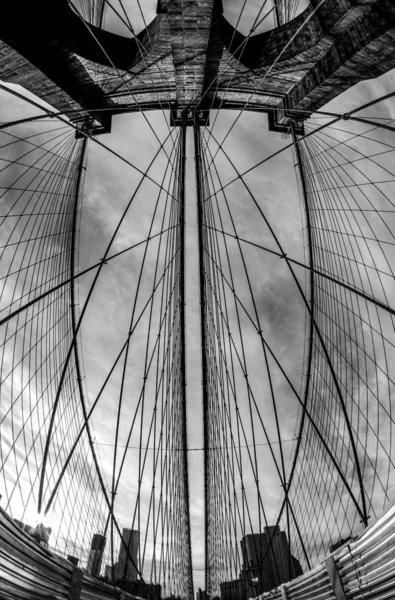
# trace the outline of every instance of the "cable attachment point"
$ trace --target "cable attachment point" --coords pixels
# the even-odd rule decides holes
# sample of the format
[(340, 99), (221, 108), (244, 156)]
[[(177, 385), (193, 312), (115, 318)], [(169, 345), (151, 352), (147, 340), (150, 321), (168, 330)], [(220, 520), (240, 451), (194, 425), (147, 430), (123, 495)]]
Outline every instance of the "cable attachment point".
[(365, 526), (366, 528), (368, 524), (368, 520), (372, 517), (369, 515), (365, 516), (367, 517), (362, 518), (359, 522)]

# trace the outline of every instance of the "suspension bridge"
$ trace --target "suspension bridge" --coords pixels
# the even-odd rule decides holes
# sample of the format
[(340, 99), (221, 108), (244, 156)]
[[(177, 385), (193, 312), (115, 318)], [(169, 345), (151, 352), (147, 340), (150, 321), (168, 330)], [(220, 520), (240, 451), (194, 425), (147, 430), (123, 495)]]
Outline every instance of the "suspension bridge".
[(395, 6), (391, 0), (164, 0), (153, 3), (136, 0), (15, 0), (3, 7), (0, 25), (0, 61), (1, 445), (0, 599), (102, 599), (194, 600), (225, 600), (390, 599), (395, 597), (395, 453), (394, 449), (395, 289)]

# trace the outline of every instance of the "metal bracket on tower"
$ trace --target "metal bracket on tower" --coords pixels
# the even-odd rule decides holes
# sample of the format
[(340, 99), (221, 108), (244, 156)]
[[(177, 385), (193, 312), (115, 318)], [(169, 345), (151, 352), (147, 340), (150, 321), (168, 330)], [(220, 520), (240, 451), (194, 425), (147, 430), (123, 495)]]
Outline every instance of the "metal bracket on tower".
[(181, 126), (185, 122), (186, 126), (192, 126), (196, 123), (200, 126), (209, 126), (209, 109), (186, 110), (181, 108), (176, 105), (172, 105), (170, 109), (170, 126)]
[(308, 117), (298, 115), (297, 117), (286, 114), (285, 115), (285, 111), (272, 110), (268, 112), (268, 125), (269, 131), (274, 131), (288, 134), (290, 130), (291, 122), (293, 123), (295, 132), (297, 135), (304, 136), (304, 120)]
[(111, 132), (112, 116), (110, 112), (96, 113), (93, 112), (83, 120), (74, 120), (74, 124), (78, 126), (78, 129), (76, 131), (76, 138), (80, 139), (87, 136), (107, 134)]
[(309, 118), (311, 113), (299, 111), (295, 112), (289, 109), (287, 106), (286, 98), (283, 98), (278, 105), (271, 110), (268, 110), (268, 125), (269, 131), (274, 131), (282, 133), (288, 133), (292, 122), (294, 128), (295, 134), (302, 136), (304, 135), (304, 121)]

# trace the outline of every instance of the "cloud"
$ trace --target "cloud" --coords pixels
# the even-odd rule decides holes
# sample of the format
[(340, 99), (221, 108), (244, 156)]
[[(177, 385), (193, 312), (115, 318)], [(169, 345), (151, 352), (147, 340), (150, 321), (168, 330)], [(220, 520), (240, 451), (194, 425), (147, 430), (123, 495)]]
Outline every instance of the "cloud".
[[(298, 400), (272, 356), (265, 360), (259, 329), (302, 399), (305, 382), (308, 322), (303, 301), (285, 261), (242, 242), (242, 255), (234, 238), (218, 235), (215, 258), (228, 282), (233, 278), (239, 300), (235, 302), (232, 293), (213, 262), (210, 279), (228, 305), (228, 315), (216, 314), (210, 334), (213, 345), (222, 334), (221, 355), (234, 361), (234, 375), (224, 374), (222, 386), (216, 381), (213, 414), (228, 405), (210, 441), (242, 461), (234, 466), (236, 495), (242, 507), (241, 481), (245, 486), (253, 529), (258, 529), (261, 496), (269, 523), (274, 523), (283, 492), (267, 439), (273, 443), (274, 459), (281, 465), (273, 396), (275, 400), (287, 474), (294, 455), (295, 444), (288, 441), (298, 432), (301, 412)], [(159, 286), (132, 338), (124, 370), (124, 352), (91, 418), (95, 443), (106, 485), (111, 483), (119, 401), (122, 395), (118, 433), (118, 469), (131, 431), (121, 482), (115, 501), (120, 526), (140, 528), (147, 536), (147, 573), (151, 566), (155, 533), (160, 544), (167, 539), (166, 525), (161, 521), (166, 501), (172, 504), (180, 471), (175, 465), (181, 443), (180, 422), (171, 411), (176, 410), (179, 393), (177, 377), (171, 378), (174, 343), (165, 348), (171, 319), (160, 322), (164, 300), (171, 295), (166, 287)], [(377, 405), (377, 396), (390, 411), (388, 374), (394, 363), (392, 334), (379, 330), (385, 318), (347, 296), (342, 299), (348, 303), (347, 324), (340, 313), (330, 312), (334, 325), (321, 321), (338, 334), (336, 343), (343, 356), (327, 343), (346, 393), (346, 402), (359, 433), (358, 455), (363, 467), (372, 510), (379, 515), (381, 502), (371, 495), (378, 470), (385, 485), (390, 460), (377, 442), (372, 422), (380, 423), (380, 443), (388, 447), (391, 435), (385, 411)], [(152, 240), (144, 260), (145, 244), (111, 261), (103, 269), (84, 318), (80, 342), (84, 365), (87, 402), (91, 407), (128, 335), (133, 311), (135, 323), (152, 294), (156, 264), (160, 278), (166, 264), (166, 241), (171, 238), (164, 234), (162, 246)], [(217, 227), (278, 252), (280, 246), (288, 256), (306, 262), (306, 238), (303, 202), (299, 199), (291, 152), (286, 152), (245, 176), (250, 193), (239, 179), (211, 200)], [(203, 447), (200, 320), (194, 160), (187, 160), (187, 221), (186, 225), (187, 381), (188, 453), (193, 560), (196, 567), (196, 586), (203, 587), (204, 552)], [(120, 218), (139, 184), (141, 174), (92, 144), (90, 150), (81, 210), (79, 256), (81, 270), (101, 260)], [(266, 116), (245, 113), (225, 148), (241, 173), (290, 142), (267, 130)], [(159, 145), (140, 114), (113, 117), (113, 134), (104, 141), (144, 172)], [(87, 446), (85, 438), (60, 491), (55, 521), (60, 521), (59, 506), (66, 501), (70, 532), (60, 534), (87, 558), (75, 505), (70, 489), (78, 496), (77, 481), (83, 477), (91, 498), (100, 494)], [(109, 251), (117, 252), (148, 237), (159, 188), (153, 182), (145, 182), (133, 201)], [(314, 357), (316, 381), (310, 400), (329, 424), (330, 438), (355, 490), (355, 465), (347, 464), (337, 436), (345, 424), (327, 381), (316, 374), (321, 366), (317, 339)], [(328, 109), (344, 112), (392, 88), (391, 74), (372, 83), (363, 83), (332, 102)], [(367, 222), (347, 222), (344, 232), (357, 231), (366, 236), (372, 228), (377, 236), (389, 236), (394, 221), (391, 214), (385, 224), (374, 217)], [(384, 270), (388, 267), (381, 245), (359, 245), (355, 242), (353, 248), (360, 260)], [(317, 446), (305, 444), (301, 453), (304, 463), (300, 473), (313, 485), (322, 483), (314, 456)], [(333, 514), (317, 542), (306, 526), (307, 547), (322, 554), (337, 531)], [(219, 174), (213, 173), (214, 187), (218, 190), (238, 175), (221, 152), (215, 159)], [(393, 297), (393, 281), (383, 291), (379, 281), (358, 270), (358, 285), (368, 293), (372, 290), (383, 300)], [(60, 427), (49, 456), (52, 464), (63, 465), (69, 449)], [(166, 195), (161, 195), (152, 231), (156, 234), (170, 218)], [(222, 140), (236, 116), (224, 110), (215, 127), (216, 139)], [(167, 135), (168, 124), (158, 112), (148, 117), (161, 140)], [(149, 174), (161, 185), (167, 159), (162, 152)], [(80, 312), (93, 280), (92, 274), (78, 280)], [(62, 404), (76, 435), (82, 421), (79, 407), (70, 408)], [(101, 493), (93, 528), (103, 527), (107, 512)], [(21, 427), (27, 408), (22, 400), (13, 414), (13, 427)], [(320, 490), (339, 504), (347, 504), (345, 490)], [(358, 181), (377, 175), (377, 168), (364, 161)], [(384, 194), (376, 190), (369, 196), (379, 208), (386, 206)], [(210, 362), (211, 374), (216, 375), (224, 365), (218, 351), (218, 363)], [(239, 520), (231, 542), (237, 546), (243, 532)], [(304, 272), (295, 268), (299, 282), (309, 298)], [(14, 397), (22, 392), (19, 374), (12, 385)], [(13, 116), (25, 115), (27, 109), (16, 103)], [(141, 512), (134, 518), (137, 495), (141, 494)], [(320, 521), (319, 500), (310, 519)], [(17, 155), (14, 146), (3, 153), (10, 160)], [(297, 507), (301, 515), (303, 502), (312, 500), (301, 494)], [(188, 132), (188, 158), (192, 156), (192, 135)], [(236, 3), (228, 3), (226, 17), (236, 10)], [(161, 375), (162, 357), (168, 352), (165, 372)], [(49, 410), (49, 399), (40, 407), (46, 416)], [(30, 483), (25, 472), (21, 480), (28, 491)], [(353, 310), (358, 310), (363, 320), (354, 321)], [(31, 429), (44, 439), (33, 419)], [(4, 397), (9, 401), (12, 389), (5, 387)], [(347, 508), (345, 518), (352, 522), (351, 508)], [(17, 460), (23, 459), (23, 451), (17, 447)], [(213, 154), (218, 148), (214, 141), (209, 143)], [(259, 479), (255, 472), (254, 441)], [(388, 485), (388, 495), (394, 487), (392, 478)], [(160, 345), (155, 346), (161, 324)], [(151, 342), (146, 354), (147, 333)], [(4, 440), (11, 435), (8, 424)], [(382, 332), (389, 338), (380, 343)], [(110, 17), (107, 26), (116, 28)], [(364, 148), (360, 139), (354, 146)], [(230, 442), (230, 426), (235, 437)], [(356, 152), (348, 147), (344, 154)], [(167, 312), (173, 316), (171, 302)]]

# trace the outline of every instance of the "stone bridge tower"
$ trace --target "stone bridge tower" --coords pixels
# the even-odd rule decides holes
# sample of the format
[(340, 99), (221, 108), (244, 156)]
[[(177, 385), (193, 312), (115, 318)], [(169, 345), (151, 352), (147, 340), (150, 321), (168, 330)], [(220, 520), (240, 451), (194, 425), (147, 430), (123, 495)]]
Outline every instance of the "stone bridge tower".
[(296, 18), (271, 31), (249, 37), (243, 36), (224, 19), (221, 0), (158, 0), (157, 15), (144, 31), (130, 39), (105, 31), (85, 22), (66, 0), (14, 0), (3, 7), (0, 29), (0, 79), (9, 83), (20, 84), (78, 123), (90, 119), (92, 133), (109, 132), (112, 114), (170, 107), (173, 123), (183, 110), (200, 108), (203, 121), (207, 119), (210, 108), (239, 109), (268, 112), (270, 129), (286, 130), (290, 117), (300, 122), (337, 95), (361, 80), (374, 78), (395, 67), (395, 5), (391, 0), (311, 0), (310, 6)]

